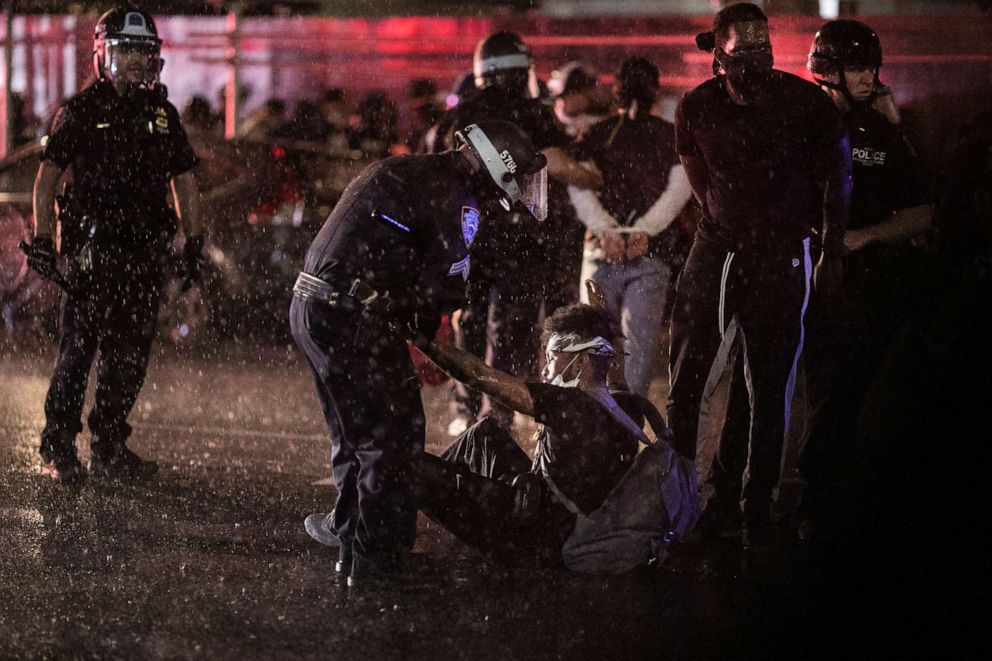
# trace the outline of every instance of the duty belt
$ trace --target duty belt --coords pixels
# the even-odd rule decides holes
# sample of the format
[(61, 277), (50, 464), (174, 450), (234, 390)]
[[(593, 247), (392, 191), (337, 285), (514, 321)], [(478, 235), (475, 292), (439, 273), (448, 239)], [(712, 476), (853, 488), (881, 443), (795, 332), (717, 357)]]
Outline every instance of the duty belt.
[(379, 293), (374, 289), (359, 279), (354, 279), (347, 290), (340, 289), (310, 274), (300, 272), (293, 288), (294, 293), (305, 299), (313, 299), (324, 302), (333, 307), (340, 307), (348, 309), (356, 309), (361, 306), (368, 306), (379, 297)]

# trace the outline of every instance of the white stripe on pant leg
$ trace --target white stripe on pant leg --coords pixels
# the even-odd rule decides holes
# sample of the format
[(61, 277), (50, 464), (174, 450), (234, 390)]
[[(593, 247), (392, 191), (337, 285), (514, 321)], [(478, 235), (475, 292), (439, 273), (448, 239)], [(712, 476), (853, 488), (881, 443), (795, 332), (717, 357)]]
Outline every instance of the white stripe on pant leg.
[(720, 287), (718, 314), (718, 323), (721, 339), (725, 339), (725, 313), (726, 285), (732, 261), (735, 254), (734, 252), (728, 252), (725, 261), (722, 272)]
[(810, 252), (810, 238), (803, 239), (805, 289), (803, 302), (800, 314), (800, 328), (799, 339), (792, 366), (786, 386), (784, 412), (785, 428), (783, 439), (787, 438), (791, 414), (791, 405), (796, 383), (797, 371), (804, 345), (805, 331), (804, 320), (810, 298), (812, 267)]

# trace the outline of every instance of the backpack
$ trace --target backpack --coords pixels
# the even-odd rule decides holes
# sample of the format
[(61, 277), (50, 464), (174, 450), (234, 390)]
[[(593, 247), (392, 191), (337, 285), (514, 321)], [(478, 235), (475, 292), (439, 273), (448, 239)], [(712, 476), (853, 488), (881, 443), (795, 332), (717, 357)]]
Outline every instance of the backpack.
[(697, 522), (700, 512), (697, 480), (693, 463), (675, 452), (666, 440), (670, 434), (659, 413), (647, 400), (640, 398), (649, 409), (643, 411), (657, 437), (639, 452), (631, 466), (598, 508), (587, 516), (577, 511), (576, 525), (562, 548), (562, 555), (565, 565), (572, 570), (585, 573), (620, 574), (641, 566), (663, 561), (667, 556), (669, 547), (690, 532)]

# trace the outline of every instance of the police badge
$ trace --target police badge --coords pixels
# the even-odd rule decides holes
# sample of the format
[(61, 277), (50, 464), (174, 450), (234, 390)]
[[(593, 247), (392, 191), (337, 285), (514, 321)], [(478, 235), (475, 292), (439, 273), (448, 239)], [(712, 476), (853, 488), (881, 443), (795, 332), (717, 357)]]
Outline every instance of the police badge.
[(462, 232), (466, 247), (470, 247), (473, 242), (478, 230), (480, 213), (479, 210), (469, 206), (463, 206), (461, 217)]

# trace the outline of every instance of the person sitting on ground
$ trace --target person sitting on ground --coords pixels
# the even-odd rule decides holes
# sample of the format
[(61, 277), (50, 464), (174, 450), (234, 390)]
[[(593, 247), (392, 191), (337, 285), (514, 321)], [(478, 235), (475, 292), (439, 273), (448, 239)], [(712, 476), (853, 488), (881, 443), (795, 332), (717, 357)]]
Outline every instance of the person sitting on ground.
[(598, 509), (634, 461), (640, 442), (649, 442), (640, 424), (643, 399), (631, 394), (610, 393), (606, 378), (615, 352), (611, 340), (617, 333), (607, 311), (583, 303), (561, 307), (545, 321), (543, 338), (546, 354), (545, 383), (528, 383), (490, 367), (472, 354), (433, 342), (421, 348), (452, 377), (539, 422), (535, 455), (532, 461), (507, 431), (488, 416), (472, 426), (439, 456), (423, 455), (420, 509), (460, 539), (498, 560), (511, 563), (536, 557), (544, 564), (562, 564), (561, 549), (575, 526), (577, 512), (587, 515)]

